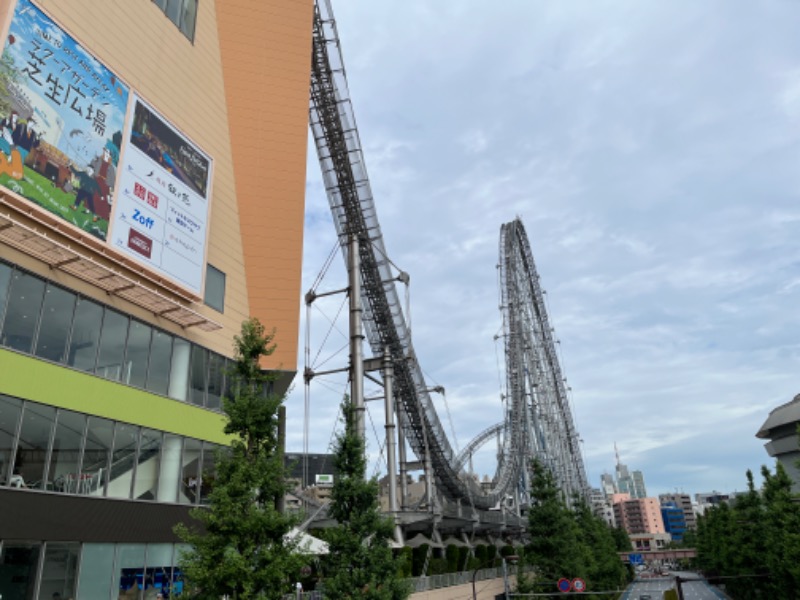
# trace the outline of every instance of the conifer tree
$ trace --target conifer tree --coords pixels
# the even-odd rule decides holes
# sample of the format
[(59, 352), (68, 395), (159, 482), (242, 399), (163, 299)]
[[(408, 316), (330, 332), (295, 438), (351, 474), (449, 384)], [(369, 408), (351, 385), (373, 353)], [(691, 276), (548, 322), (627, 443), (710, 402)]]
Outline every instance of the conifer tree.
[(347, 396), (342, 403), (345, 429), (336, 438), (334, 463), (336, 470), (329, 513), (338, 525), (326, 531), (325, 538), (329, 545), (329, 554), (323, 557), (324, 590), (326, 597), (339, 599), (402, 600), (410, 595), (410, 587), (400, 577), (401, 563), (393, 558), (390, 541), (393, 537), (393, 521), (381, 514), (378, 499), (379, 486), (375, 478), (366, 480), (365, 442), (355, 430), (355, 411)]
[(227, 420), (224, 431), (232, 437), (231, 447), (217, 453), (215, 462), (216, 476), (208, 508), (193, 509), (192, 516), (201, 524), (201, 528), (176, 527), (176, 533), (191, 547), (181, 558), (190, 597), (216, 599), (225, 595), (236, 600), (280, 598), (291, 589), (291, 583), (306, 560), (286, 537), (296, 520), (276, 510), (276, 499), (286, 492), (283, 459), (278, 447), (278, 410), (283, 401), (282, 396), (265, 392), (271, 379), (261, 370), (260, 359), (274, 352), (273, 337), (256, 318), (243, 322), (240, 335), (235, 337), (235, 364), (230, 376), (233, 394), (222, 401)]
[[(752, 471), (748, 469), (746, 474), (748, 489), (747, 493), (738, 497), (733, 509), (736, 526), (734, 533), (734, 552), (732, 556), (731, 573), (738, 575), (764, 575), (767, 570), (766, 564), (767, 550), (764, 539), (765, 517), (764, 504), (760, 495), (755, 488)], [(744, 577), (740, 579), (731, 579), (726, 585), (728, 591), (733, 597), (750, 598), (757, 598), (766, 583), (763, 579), (748, 577)]]
[(532, 466), (533, 476), (529, 514), (528, 531), (531, 541), (526, 547), (525, 560), (535, 566), (538, 580), (555, 581), (562, 577), (571, 578), (586, 577), (593, 559), (589, 549), (580, 537), (578, 526), (573, 513), (565, 504), (551, 472), (536, 459)]
[(792, 492), (792, 482), (781, 463), (776, 463), (775, 473), (771, 474), (767, 467), (762, 467), (764, 482), (763, 490), (765, 509), (765, 523), (764, 540), (766, 551), (766, 563), (769, 573), (768, 597), (776, 600), (796, 598), (800, 579), (800, 506), (795, 500), (795, 496)]
[(611, 528), (605, 521), (593, 514), (585, 502), (579, 502), (576, 509), (576, 521), (580, 530), (582, 539), (591, 552), (593, 559), (589, 565), (586, 582), (589, 590), (614, 590), (624, 587), (627, 577), (627, 571), (617, 553), (615, 538)]

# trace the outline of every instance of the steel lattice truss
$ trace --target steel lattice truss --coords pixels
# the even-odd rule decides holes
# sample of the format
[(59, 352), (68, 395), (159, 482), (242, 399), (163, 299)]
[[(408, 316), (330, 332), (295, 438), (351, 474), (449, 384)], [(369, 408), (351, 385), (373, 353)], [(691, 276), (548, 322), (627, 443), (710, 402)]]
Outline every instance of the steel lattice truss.
[[(348, 237), (354, 234), (360, 237), (359, 252), (366, 337), (375, 356), (382, 355), (385, 347), (389, 349), (395, 372), (395, 398), (398, 409), (400, 425), (414, 453), (423, 461), (427, 457), (434, 472), (438, 490), (448, 499), (468, 501), (479, 509), (490, 509), (511, 492), (517, 492), (527, 481), (526, 468), (529, 449), (546, 450), (548, 463), (555, 468), (562, 483), (570, 482), (570, 490), (586, 487), (579, 452), (571, 462), (580, 473), (566, 471), (566, 449), (575, 445), (571, 417), (564, 431), (547, 429), (546, 443), (534, 443), (531, 431), (550, 422), (529, 409), (537, 405), (525, 391), (524, 377), (512, 387), (522, 393), (509, 402), (503, 425), (496, 428), (503, 433), (503, 449), (491, 491), (481, 491), (473, 478), (462, 473), (466, 455), (456, 456), (437, 415), (415, 355), (384, 244), (373, 200), (348, 89), (344, 66), (330, 0), (315, 1), (310, 106), (310, 124), (322, 171), (323, 179), (343, 253), (347, 262)], [(553, 352), (551, 365), (555, 365), (555, 378), (560, 380), (560, 372)], [(514, 357), (530, 358), (529, 354), (514, 351)], [(558, 436), (563, 434), (569, 438), (558, 443)], [(563, 395), (562, 409), (569, 411)], [(514, 270), (506, 269), (505, 274), (516, 274)], [(548, 418), (558, 415), (553, 411)]]
[[(517, 219), (501, 226), (500, 247), (500, 265), (502, 306), (504, 322), (507, 394), (515, 415), (509, 414), (506, 423), (518, 416), (523, 422), (524, 430), (521, 435), (512, 429), (511, 440), (505, 455), (516, 452), (528, 463), (532, 457), (536, 457), (553, 472), (559, 486), (569, 499), (575, 494), (585, 496), (589, 490), (579, 444), (579, 437), (575, 429), (564, 379), (562, 375), (541, 288), (527, 236), (521, 221)], [(526, 469), (523, 473), (521, 491), (523, 495), (529, 488)]]

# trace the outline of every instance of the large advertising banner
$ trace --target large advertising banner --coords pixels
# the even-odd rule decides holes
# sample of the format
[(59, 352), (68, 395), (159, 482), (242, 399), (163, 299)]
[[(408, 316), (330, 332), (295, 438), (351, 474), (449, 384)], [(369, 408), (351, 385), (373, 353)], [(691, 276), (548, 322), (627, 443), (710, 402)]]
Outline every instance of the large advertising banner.
[(134, 94), (133, 99), (133, 112), (126, 138), (126, 148), (120, 169), (119, 188), (111, 233), (111, 239), (114, 246), (152, 269), (170, 278), (200, 296), (202, 292), (212, 170), (212, 162), (210, 158)]
[(28, 0), (18, 0), (0, 62), (0, 184), (94, 236), (106, 241), (110, 218), (129, 90), (114, 74)]

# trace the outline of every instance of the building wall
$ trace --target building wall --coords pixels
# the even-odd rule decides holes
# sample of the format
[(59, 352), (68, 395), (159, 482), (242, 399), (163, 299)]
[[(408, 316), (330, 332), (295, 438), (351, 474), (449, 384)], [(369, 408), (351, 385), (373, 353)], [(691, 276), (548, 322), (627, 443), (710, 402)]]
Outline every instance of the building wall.
[[(109, 0), (100, 11), (92, 0), (57, 1), (41, 0), (38, 5), (182, 132), (213, 158), (213, 184), (207, 261), (226, 274), (225, 313), (220, 313), (198, 302), (193, 308), (224, 326), (214, 333), (180, 332), (169, 320), (142, 316), (175, 333), (202, 338), (204, 346), (230, 357), (232, 337), (247, 316), (258, 316), (268, 328), (276, 327), (278, 348), (265, 367), (296, 371), (302, 244), (312, 4), (309, 0), (265, 0), (254, 5), (243, 0), (226, 0), (223, 10), (212, 0), (199, 2), (194, 42), (188, 40), (152, 1), (142, 0)], [(88, 284), (65, 275), (58, 276), (66, 285), (90, 296), (105, 295)], [(143, 312), (125, 301), (111, 299), (115, 305), (129, 313)], [(18, 264), (42, 273), (38, 262), (23, 258)]]
[(662, 504), (669, 502), (673, 502), (683, 511), (685, 523), (687, 529), (696, 529), (697, 522), (694, 507), (692, 503), (691, 496), (688, 494), (683, 494), (675, 493), (673, 494), (663, 494), (659, 496), (659, 499)]
[[(658, 499), (654, 498), (641, 498), (627, 499), (619, 498), (614, 503), (614, 513), (618, 526), (622, 527), (630, 534), (653, 533), (661, 533), (665, 532)], [(626, 495), (614, 495), (623, 497)]]
[(304, 204), (295, 200), (304, 196), (307, 142), (312, 16), (313, 3), (306, 0), (226, 0), (217, 4), (230, 130), (236, 167), (236, 182), (248, 291), (247, 296), (252, 314), (262, 316), (263, 323), (276, 328), (277, 353), (269, 359), (268, 367), (295, 370), (297, 351)]
[[(115, 311), (164, 332), (183, 345), (187, 362), (209, 350), (224, 362), (233, 357), (232, 342), (245, 318), (255, 316), (276, 333), (277, 350), (262, 366), (294, 376), (297, 364), (311, 41), (313, 0), (199, 0), (194, 39), (188, 39), (152, 0), (31, 0), (36, 5), (213, 161), (206, 261), (225, 274), (225, 307), (221, 313), (111, 248), (0, 187), (0, 217), (13, 216), (14, 226), (0, 220), (0, 229), (28, 228), (38, 240), (46, 239), (80, 251), (100, 267), (114, 271), (160, 295), (172, 306), (187, 307), (220, 327), (216, 328), (185, 327), (59, 268), (0, 240), (0, 272), (31, 273), (80, 297), (101, 303), (104, 319)], [(68, 539), (77, 556), (96, 545), (116, 544), (123, 555), (130, 545), (141, 545), (142, 557), (129, 567), (144, 568), (144, 545), (156, 544), (160, 553), (176, 542), (172, 526), (187, 517), (190, 505), (204, 503), (190, 488), (213, 489), (213, 450), (226, 442), (217, 392), (215, 405), (192, 402), (190, 370), (175, 370), (184, 391), (154, 391), (144, 385), (125, 385), (96, 374), (37, 358), (24, 349), (10, 350), (0, 336), (0, 421), (11, 415), (20, 426), (0, 436), (0, 492), (10, 505), (23, 502), (29, 518), (15, 521), (12, 513), (0, 516), (0, 565), (15, 546), (27, 545), (46, 554)], [(96, 422), (102, 421), (110, 433), (107, 449), (98, 450), (106, 484), (90, 490), (61, 485), (55, 474), (77, 478), (87, 475), (85, 453)], [(39, 409), (52, 416), (42, 423), (36, 446), (24, 450), (40, 457), (44, 475), (39, 482), (18, 474), (19, 451)], [(116, 434), (128, 427), (135, 432), (130, 467), (116, 462)], [(81, 517), (60, 528), (42, 528), (61, 506)], [(60, 446), (69, 419), (84, 421), (71, 446)], [(0, 26), (8, 23), (16, 2), (0, 3)], [(3, 323), (7, 286), (0, 280), (0, 330)], [(32, 587), (42, 580), (41, 568), (34, 565), (27, 576)], [(161, 446), (145, 445), (145, 434), (159, 438)], [(130, 515), (145, 515), (150, 521), (144, 528)], [(60, 595), (74, 596), (75, 582)], [(167, 370), (175, 368), (175, 353), (167, 361)], [(110, 597), (118, 583), (108, 580)], [(71, 463), (55, 463), (69, 454)], [(17, 415), (8, 407), (20, 405)]]

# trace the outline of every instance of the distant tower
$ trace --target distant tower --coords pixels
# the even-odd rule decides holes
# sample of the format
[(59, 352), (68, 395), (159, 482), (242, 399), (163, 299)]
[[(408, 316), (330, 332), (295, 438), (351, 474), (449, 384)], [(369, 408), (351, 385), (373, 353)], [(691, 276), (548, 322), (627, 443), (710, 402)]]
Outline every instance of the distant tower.
[(631, 498), (643, 498), (647, 497), (643, 474), (640, 470), (629, 472), (628, 467), (620, 461), (619, 453), (615, 442), (616, 470), (616, 486), (619, 493), (626, 493), (630, 494)]

